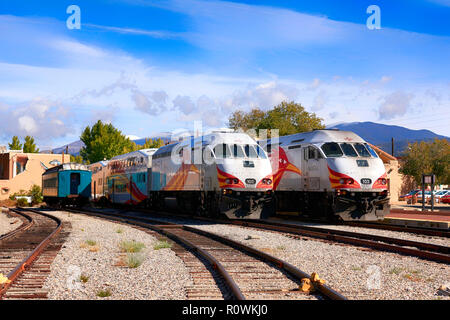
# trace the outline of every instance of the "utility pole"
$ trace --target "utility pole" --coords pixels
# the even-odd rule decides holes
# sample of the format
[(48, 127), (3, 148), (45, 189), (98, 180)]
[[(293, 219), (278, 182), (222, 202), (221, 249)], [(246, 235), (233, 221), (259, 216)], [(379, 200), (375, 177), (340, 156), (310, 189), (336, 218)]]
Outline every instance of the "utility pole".
[(394, 139), (392, 136), (391, 141), (391, 154), (394, 158)]

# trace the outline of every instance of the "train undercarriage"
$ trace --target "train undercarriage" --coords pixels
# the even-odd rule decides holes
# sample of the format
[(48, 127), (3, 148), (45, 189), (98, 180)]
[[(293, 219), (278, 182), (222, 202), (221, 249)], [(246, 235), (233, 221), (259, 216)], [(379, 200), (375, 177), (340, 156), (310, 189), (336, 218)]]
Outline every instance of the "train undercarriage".
[(347, 221), (374, 221), (381, 220), (389, 213), (390, 207), (387, 192), (360, 192), (339, 190), (338, 192), (311, 192), (289, 191), (278, 191), (275, 193), (276, 201), (276, 208), (277, 212), (294, 212), (302, 216), (314, 219), (329, 221), (334, 221), (338, 220)]
[(216, 192), (212, 191), (207, 192), (193, 191), (173, 192), (167, 191), (157, 192), (153, 192), (150, 197), (150, 207), (163, 209), (181, 210), (197, 216), (217, 217), (224, 215), (230, 219), (259, 219), (268, 217), (273, 214), (274, 207), (271, 192), (242, 192), (230, 190)]

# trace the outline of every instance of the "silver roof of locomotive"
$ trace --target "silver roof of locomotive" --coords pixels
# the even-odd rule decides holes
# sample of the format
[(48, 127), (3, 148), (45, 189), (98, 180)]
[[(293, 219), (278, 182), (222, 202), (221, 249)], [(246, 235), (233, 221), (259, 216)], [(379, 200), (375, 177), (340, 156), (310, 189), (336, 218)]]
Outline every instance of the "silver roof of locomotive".
[(235, 132), (230, 132), (218, 131), (212, 133), (197, 137), (193, 138), (193, 137), (185, 139), (185, 140), (167, 145), (160, 148), (156, 151), (153, 157), (157, 157), (164, 154), (165, 155), (169, 154), (175, 147), (179, 148), (190, 147), (210, 145), (214, 146), (215, 145), (220, 143), (239, 144), (248, 144), (255, 145), (258, 143), (251, 137), (247, 133)]
[[(326, 130), (316, 130), (308, 132), (294, 134), (292, 135), (282, 136), (278, 138), (278, 142), (283, 145), (287, 145), (299, 143), (310, 143), (312, 144), (330, 142), (365, 142), (365, 140), (355, 133), (350, 131), (343, 131), (331, 129)], [(270, 143), (272, 139), (268, 139), (260, 141), (260, 144), (263, 146)]]

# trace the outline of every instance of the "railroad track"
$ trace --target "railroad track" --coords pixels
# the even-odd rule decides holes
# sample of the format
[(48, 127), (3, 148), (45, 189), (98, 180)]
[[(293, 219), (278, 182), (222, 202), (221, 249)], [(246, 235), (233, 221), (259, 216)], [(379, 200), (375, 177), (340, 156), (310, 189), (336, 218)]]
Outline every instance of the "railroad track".
[(405, 232), (410, 233), (427, 236), (434, 236), (439, 237), (450, 238), (450, 232), (447, 230), (439, 230), (431, 228), (423, 227), (398, 226), (388, 224), (380, 222), (345, 222), (344, 225), (367, 228), (383, 230)]
[(388, 251), (443, 263), (450, 263), (450, 247), (439, 245), (415, 241), (355, 232), (338, 230), (326, 228), (297, 225), (281, 223), (270, 221), (260, 221), (256, 222), (241, 220), (235, 220), (230, 222), (231, 224), (268, 230), (277, 232), (286, 233), (292, 236), (303, 237), (305, 236), (335, 242), (337, 242), (384, 251)]
[[(187, 260), (187, 266), (194, 275), (194, 286), (188, 289), (188, 297), (195, 299), (203, 299), (205, 295), (209, 298), (238, 300), (251, 299), (333, 299), (342, 300), (346, 298), (338, 292), (332, 289), (325, 284), (288, 263), (266, 253), (221, 236), (189, 226), (161, 221), (153, 218), (139, 217), (118, 213), (108, 213), (96, 211), (82, 211), (70, 209), (69, 211), (87, 214), (135, 225), (152, 230), (169, 238), (184, 248), (188, 248), (189, 252), (207, 263), (202, 269), (198, 263), (192, 260), (192, 255)], [(310, 294), (299, 289), (302, 282), (309, 282), (316, 293)], [(212, 285), (210, 278), (205, 276), (206, 270), (210, 272), (216, 284)], [(176, 253), (181, 254), (179, 249), (175, 248)], [(187, 255), (184, 250), (180, 256)]]
[(41, 289), (47, 276), (50, 272), (50, 265), (59, 250), (61, 246), (62, 237), (58, 237), (62, 229), (62, 222), (57, 218), (48, 214), (29, 210), (25, 210), (10, 209), (11, 212), (21, 217), (24, 221), (20, 227), (0, 237), (0, 272), (9, 280), (4, 283), (0, 284), (0, 299), (43, 299), (47, 298), (47, 292)]
[[(297, 238), (310, 237), (327, 241), (336, 242), (383, 251), (388, 251), (400, 254), (417, 257), (423, 259), (445, 263), (450, 263), (450, 247), (422, 242), (375, 235), (350, 231), (345, 231), (327, 228), (316, 227), (293, 224), (283, 223), (270, 220), (220, 220), (202, 217), (189, 217), (178, 214), (166, 213), (158, 213), (146, 210), (142, 210), (142, 212), (169, 217), (178, 217), (186, 219), (195, 219), (203, 221), (236, 225), (261, 229), (284, 234), (289, 234), (289, 236)], [(407, 231), (403, 229), (401, 231)]]
[[(433, 228), (427, 227), (416, 227), (396, 225), (387, 224), (382, 222), (374, 222), (346, 221), (344, 222), (337, 222), (336, 225), (344, 225), (358, 227), (391, 231), (405, 232), (419, 235), (441, 237), (446, 238), (450, 238), (450, 230), (441, 230)], [(315, 219), (310, 219), (298, 217), (288, 216), (277, 216), (277, 218), (290, 221), (319, 223), (324, 223), (324, 221)]]

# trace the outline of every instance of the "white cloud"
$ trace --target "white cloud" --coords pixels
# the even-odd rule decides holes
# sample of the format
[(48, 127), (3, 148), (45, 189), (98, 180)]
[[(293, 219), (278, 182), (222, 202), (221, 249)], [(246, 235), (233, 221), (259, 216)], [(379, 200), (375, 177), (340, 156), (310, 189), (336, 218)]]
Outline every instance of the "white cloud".
[(379, 119), (383, 119), (388, 120), (393, 118), (397, 116), (401, 116), (406, 114), (406, 113), (410, 107), (410, 103), (413, 96), (412, 94), (408, 94), (400, 91), (397, 91), (387, 95), (384, 99), (384, 102), (380, 105), (379, 110)]
[(17, 135), (21, 137), (28, 135), (34, 136), (37, 139), (49, 141), (56, 138), (63, 137), (73, 132), (73, 117), (67, 117), (68, 113), (71, 112), (68, 108), (63, 106), (58, 102), (39, 98), (20, 104), (4, 104), (0, 111), (0, 118), (3, 122), (0, 128), (0, 136), (10, 140), (10, 136)]
[(18, 123), (19, 129), (24, 131), (27, 135), (31, 135), (35, 134), (37, 130), (37, 126), (35, 120), (29, 116), (22, 116), (17, 119)]

